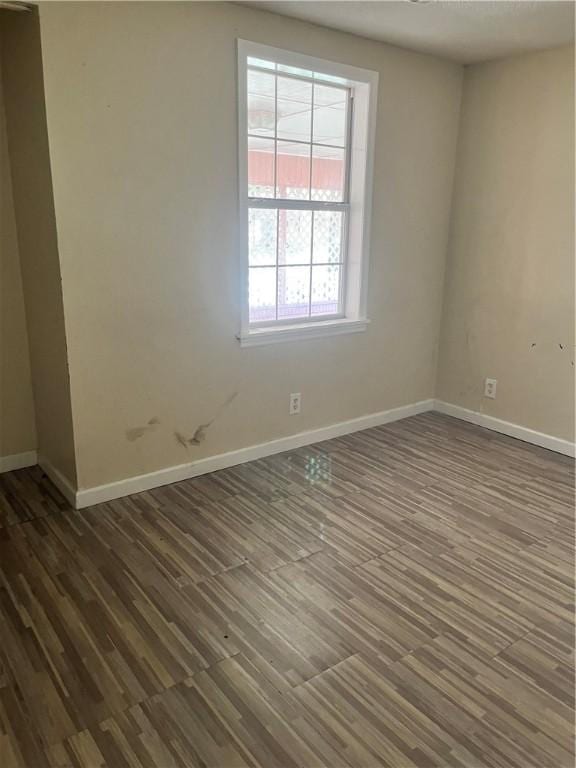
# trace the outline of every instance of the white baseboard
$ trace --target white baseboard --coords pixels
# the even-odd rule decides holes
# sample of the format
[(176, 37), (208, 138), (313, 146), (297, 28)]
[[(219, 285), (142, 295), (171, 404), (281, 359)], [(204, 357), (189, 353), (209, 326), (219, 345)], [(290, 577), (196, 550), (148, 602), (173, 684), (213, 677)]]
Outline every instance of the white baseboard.
[(369, 428), (382, 425), (431, 410), (435, 402), (430, 399), (353, 419), (317, 429), (304, 432), (252, 446), (142, 475), (95, 487), (78, 490), (75, 495), (75, 507), (79, 509), (129, 495), (230, 467), (265, 457)]
[(366, 429), (386, 424), (428, 411), (434, 410), (515, 438), (570, 456), (575, 456), (574, 443), (524, 427), (438, 400), (430, 399), (372, 414), (233, 451), (90, 488), (75, 490), (70, 482), (43, 457), (39, 457), (38, 463), (71, 504), (79, 509), (209, 473)]
[(434, 410), (474, 424), (509, 436), (571, 457), (575, 457), (575, 443), (562, 439), (484, 414), (442, 401), (436, 400), (434, 406)]
[(37, 451), (30, 451), (22, 453), (5, 456), (0, 456), (0, 473), (8, 472), (33, 466), (38, 463)]
[(40, 456), (38, 458), (38, 463), (42, 469), (70, 504), (75, 507), (77, 502), (77, 492), (70, 481), (44, 457)]

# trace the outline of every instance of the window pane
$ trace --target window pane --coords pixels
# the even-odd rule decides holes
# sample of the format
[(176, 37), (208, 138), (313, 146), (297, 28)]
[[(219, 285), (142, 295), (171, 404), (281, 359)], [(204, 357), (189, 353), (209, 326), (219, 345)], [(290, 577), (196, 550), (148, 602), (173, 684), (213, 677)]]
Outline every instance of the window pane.
[(328, 266), (314, 266), (312, 269), (312, 287), (311, 314), (314, 316), (326, 314), (335, 314), (339, 312), (340, 278), (340, 273), (341, 269), (340, 265), (330, 265)]
[(264, 136), (274, 137), (275, 121), (275, 76), (267, 73), (249, 70), (248, 75), (248, 133)]
[(286, 78), (279, 76), (277, 80), (277, 137), (281, 139), (304, 141), (310, 142), (311, 138), (312, 83), (290, 78)]
[(309, 264), (311, 259), (312, 211), (280, 210), (278, 225), (278, 264)]
[(311, 196), (312, 200), (339, 202), (344, 201), (345, 154), (343, 149), (329, 147), (313, 146), (312, 151), (312, 189)]
[(290, 266), (286, 267), (279, 267), (278, 272), (278, 318), (282, 319), (304, 317), (308, 316), (309, 312), (310, 267), (303, 267)]
[(270, 198), (274, 197), (274, 140), (248, 137), (248, 196), (257, 197)]
[(342, 236), (343, 214), (337, 211), (314, 211), (313, 261), (317, 263), (339, 262), (342, 261)]
[(249, 211), (249, 262), (250, 266), (261, 265), (275, 265), (276, 261), (277, 215), (277, 211), (270, 209), (257, 209), (251, 208)]
[(314, 143), (322, 143), (342, 147), (346, 146), (346, 125), (347, 91), (341, 89), (315, 84), (314, 93), (313, 138)]
[(250, 322), (254, 322), (270, 320), (274, 320), (276, 316), (276, 267), (253, 267), (249, 269), (249, 318)]
[(277, 197), (287, 199), (309, 199), (310, 171), (310, 145), (297, 144), (281, 141), (277, 141)]

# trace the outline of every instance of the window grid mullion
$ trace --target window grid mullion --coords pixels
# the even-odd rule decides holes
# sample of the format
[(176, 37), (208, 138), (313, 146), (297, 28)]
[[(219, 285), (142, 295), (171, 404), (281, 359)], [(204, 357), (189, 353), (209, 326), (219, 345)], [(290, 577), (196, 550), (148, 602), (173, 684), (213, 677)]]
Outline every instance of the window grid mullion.
[[(322, 147), (330, 149), (338, 149), (345, 150), (347, 146), (343, 145), (333, 144), (329, 144), (322, 142), (310, 142), (299, 139), (290, 138), (290, 139), (283, 138), (278, 141), (283, 141), (290, 144), (307, 145), (312, 143), (317, 147)], [(269, 139), (270, 137), (265, 135), (248, 133), (248, 138), (261, 139)]]
[(274, 198), (264, 198), (248, 197), (248, 208), (255, 208), (281, 209), (292, 210), (308, 210), (321, 212), (324, 211), (348, 211), (350, 206), (348, 202), (331, 202), (308, 200)]
[[(337, 261), (333, 262), (314, 262), (286, 264), (282, 265), (284, 268), (299, 267), (307, 267), (312, 265), (316, 267), (325, 266), (343, 266), (344, 261)], [(252, 270), (265, 269), (275, 269), (277, 265), (273, 264), (255, 264), (248, 267)]]

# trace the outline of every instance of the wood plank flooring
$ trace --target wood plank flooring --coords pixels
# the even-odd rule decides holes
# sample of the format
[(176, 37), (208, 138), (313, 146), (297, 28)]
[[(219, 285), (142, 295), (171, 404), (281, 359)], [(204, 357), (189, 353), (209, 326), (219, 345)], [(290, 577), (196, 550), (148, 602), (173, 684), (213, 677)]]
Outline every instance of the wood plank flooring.
[(38, 468), (0, 475), (0, 767), (5, 768), (167, 768), (259, 766), (266, 768), (358, 767), (562, 768), (574, 765), (574, 473), (572, 460), (433, 412), (77, 512), (70, 509)]

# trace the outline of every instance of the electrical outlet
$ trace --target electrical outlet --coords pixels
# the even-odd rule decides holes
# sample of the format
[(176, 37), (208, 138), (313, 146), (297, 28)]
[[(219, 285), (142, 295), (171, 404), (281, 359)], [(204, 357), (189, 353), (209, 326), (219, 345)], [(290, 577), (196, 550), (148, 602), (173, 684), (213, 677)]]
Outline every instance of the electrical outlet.
[(296, 415), (300, 413), (301, 409), (301, 393), (290, 393), (289, 415)]
[(497, 379), (486, 378), (485, 381), (484, 392), (484, 396), (488, 398), (494, 399), (496, 398), (497, 384)]

